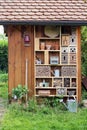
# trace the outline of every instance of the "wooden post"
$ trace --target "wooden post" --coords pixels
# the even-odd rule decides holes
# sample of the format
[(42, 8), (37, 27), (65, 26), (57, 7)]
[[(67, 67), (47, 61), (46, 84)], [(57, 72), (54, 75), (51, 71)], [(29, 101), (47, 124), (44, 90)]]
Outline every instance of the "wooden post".
[[(25, 85), (27, 90), (28, 88), (28, 59), (26, 59), (26, 64), (25, 73), (26, 71), (25, 76)], [(28, 97), (27, 99), (27, 93), (26, 96), (26, 103), (27, 101)]]
[(77, 39), (78, 37), (77, 42), (77, 78), (78, 76), (77, 81), (77, 86), (78, 84), (77, 91), (77, 96), (78, 94), (77, 99), (79, 103), (81, 100), (81, 28), (79, 26), (77, 29)]

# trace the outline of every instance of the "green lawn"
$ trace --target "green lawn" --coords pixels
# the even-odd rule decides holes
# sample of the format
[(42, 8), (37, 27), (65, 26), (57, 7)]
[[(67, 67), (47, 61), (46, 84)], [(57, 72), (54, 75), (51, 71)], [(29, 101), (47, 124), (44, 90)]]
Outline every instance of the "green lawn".
[[(76, 113), (72, 113), (68, 112), (62, 104), (58, 104), (58, 106), (55, 106), (56, 101), (54, 104), (55, 107), (49, 107), (49, 105), (40, 105), (40, 106), (36, 104), (33, 100), (30, 100), (27, 108), (26, 108), (22, 105), (17, 104), (12, 104), (8, 106), (5, 107), (7, 107), (7, 111), (1, 123), (0, 130), (87, 130), (87, 109), (82, 107), (83, 108), (78, 108), (78, 112)], [(0, 82), (0, 97), (4, 98), (2, 99), (7, 99), (7, 94), (8, 96), (7, 90), (8, 90), (7, 86), (7, 82)]]
[(9, 107), (8, 111), (5, 116), (2, 123), (2, 130), (87, 130), (87, 109), (79, 109), (77, 113), (71, 113), (67, 111), (59, 111), (58, 109), (58, 111), (54, 109), (50, 110), (50, 108), (48, 108), (44, 107), (40, 109), (39, 108), (37, 112), (31, 112), (25, 111), (19, 106), (10, 106), (10, 109)]

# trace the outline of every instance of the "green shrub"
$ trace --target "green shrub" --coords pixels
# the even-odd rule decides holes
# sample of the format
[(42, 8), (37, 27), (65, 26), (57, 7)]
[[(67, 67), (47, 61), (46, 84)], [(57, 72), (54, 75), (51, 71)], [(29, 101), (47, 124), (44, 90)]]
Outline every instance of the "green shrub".
[(8, 74), (7, 73), (3, 73), (1, 74), (0, 75), (0, 82), (7, 82), (8, 80)]
[(82, 27), (81, 34), (81, 42), (82, 44), (81, 45), (82, 57), (81, 56), (82, 62), (82, 74), (87, 76), (87, 26), (83, 26), (85, 27)]
[(28, 93), (28, 88), (27, 90), (26, 86), (22, 86), (20, 83), (17, 87), (12, 89), (12, 97), (16, 96), (17, 99), (21, 99), (23, 97)]
[(0, 81), (0, 97), (2, 97), (4, 99), (8, 99), (8, 87), (7, 83), (1, 83)]
[(0, 70), (5, 71), (3, 72), (8, 72), (8, 41), (6, 37), (4, 36), (3, 35), (1, 39), (1, 34), (0, 36)]

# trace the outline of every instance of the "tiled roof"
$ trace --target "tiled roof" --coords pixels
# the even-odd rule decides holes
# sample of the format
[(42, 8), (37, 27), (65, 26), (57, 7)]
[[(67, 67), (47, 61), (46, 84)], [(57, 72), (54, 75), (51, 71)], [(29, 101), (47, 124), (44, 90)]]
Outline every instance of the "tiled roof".
[(87, 0), (0, 0), (0, 21), (62, 21), (60, 20), (69, 21), (87, 21), (87, 2), (84, 2)]

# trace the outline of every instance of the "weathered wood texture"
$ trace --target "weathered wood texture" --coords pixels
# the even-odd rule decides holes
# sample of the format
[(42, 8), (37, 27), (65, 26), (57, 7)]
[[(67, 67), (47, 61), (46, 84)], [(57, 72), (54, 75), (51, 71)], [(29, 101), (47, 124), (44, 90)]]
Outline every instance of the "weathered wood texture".
[(31, 45), (26, 47), (25, 45), (24, 47), (24, 45), (23, 37), (21, 29), (23, 27), (19, 26), (9, 26), (8, 29), (8, 40), (9, 44), (8, 51), (9, 52), (8, 56), (9, 72), (9, 94), (11, 93), (12, 89), (13, 88), (17, 86), (19, 84), (25, 85), (26, 78), (25, 74), (26, 70), (26, 58), (28, 62), (28, 84), (27, 82), (30, 96), (34, 95), (34, 31), (33, 26), (27, 26), (26, 29), (27, 33), (29, 34), (30, 38)]
[[(34, 94), (35, 85), (34, 84), (35, 79), (34, 74), (35, 73), (34, 70), (34, 27), (32, 26), (26, 26), (26, 30), (30, 37), (31, 45), (27, 47), (25, 46), (24, 45), (23, 37), (22, 32), (22, 26), (9, 26), (8, 29), (8, 37), (9, 45), (8, 50), (9, 54), (8, 56), (9, 72), (9, 95), (12, 91), (12, 88), (16, 87), (19, 84), (25, 85), (26, 83), (26, 58), (28, 62), (28, 82), (29, 96), (33, 96)], [(77, 64), (77, 86), (78, 84), (77, 91), (77, 100), (80, 101), (81, 99), (81, 38), (80, 27), (78, 27), (77, 30), (77, 58), (76, 56)], [(42, 29), (42, 27), (39, 27), (39, 29), (37, 25), (36, 29), (36, 33), (37, 32), (35, 36), (38, 37), (44, 36)], [(46, 60), (45, 62), (47, 62)]]
[(81, 100), (81, 28), (79, 26), (77, 29), (77, 43), (78, 41), (77, 50), (77, 83), (78, 87), (77, 90), (77, 97), (78, 95), (77, 99), (79, 103)]

